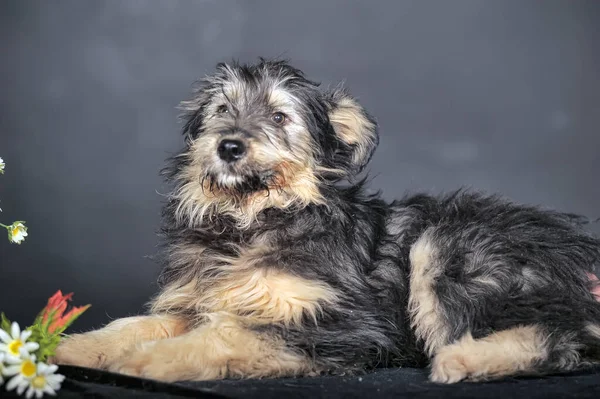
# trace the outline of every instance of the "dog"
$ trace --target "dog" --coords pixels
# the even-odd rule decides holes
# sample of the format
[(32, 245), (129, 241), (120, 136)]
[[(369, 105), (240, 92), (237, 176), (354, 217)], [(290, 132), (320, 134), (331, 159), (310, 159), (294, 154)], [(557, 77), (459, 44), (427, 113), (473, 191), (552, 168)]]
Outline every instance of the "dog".
[(600, 262), (600, 240), (585, 230), (585, 219), (575, 215), (514, 203), (500, 196), (465, 190), (438, 195), (412, 194), (391, 203), (367, 192), (365, 177), (361, 177), (379, 141), (377, 122), (343, 86), (325, 90), (285, 61), (260, 59), (256, 64), (220, 63), (213, 74), (202, 80), (190, 100), (182, 101), (184, 149), (170, 160), (164, 174), (173, 187), (163, 208), (161, 290), (151, 301), (148, 315), (119, 319), (98, 330), (70, 336), (58, 346), (54, 362), (104, 369), (124, 374), (165, 381), (302, 376), (361, 373), (378, 367), (430, 367), (430, 381), (441, 383), (487, 380), (510, 376), (571, 370), (600, 361), (600, 304), (591, 292), (597, 288), (588, 276)]

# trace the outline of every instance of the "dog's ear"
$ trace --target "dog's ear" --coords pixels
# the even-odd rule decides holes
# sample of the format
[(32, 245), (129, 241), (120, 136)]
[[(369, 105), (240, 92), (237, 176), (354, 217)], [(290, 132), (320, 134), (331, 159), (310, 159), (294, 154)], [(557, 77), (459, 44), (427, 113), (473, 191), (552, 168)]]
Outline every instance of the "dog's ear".
[(340, 87), (325, 94), (326, 101), (328, 108), (328, 117), (338, 142), (335, 155), (335, 163), (344, 169), (352, 175), (360, 173), (369, 162), (379, 142), (378, 129), (377, 123), (357, 101), (345, 89)]

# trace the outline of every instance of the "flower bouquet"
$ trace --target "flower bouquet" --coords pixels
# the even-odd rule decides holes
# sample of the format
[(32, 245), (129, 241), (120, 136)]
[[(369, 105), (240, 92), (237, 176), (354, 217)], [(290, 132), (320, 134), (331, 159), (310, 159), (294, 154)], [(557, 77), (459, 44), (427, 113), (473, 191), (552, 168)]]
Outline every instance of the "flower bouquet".
[(60, 290), (50, 298), (46, 306), (38, 315), (32, 325), (22, 331), (17, 322), (10, 322), (4, 313), (0, 314), (0, 385), (6, 384), (6, 390), (16, 389), (17, 394), (21, 395), (25, 392), (25, 397), (30, 398), (34, 395), (39, 399), (45, 393), (53, 395), (58, 391), (65, 376), (56, 373), (58, 366), (47, 364), (48, 357), (53, 356), (64, 332), (90, 305), (75, 307), (65, 313), (73, 294), (71, 293), (64, 296)]
[[(8, 391), (16, 389), (18, 395), (25, 393), (26, 398), (30, 398), (35, 395), (38, 399), (45, 393), (54, 396), (64, 379), (63, 375), (57, 374), (58, 366), (47, 364), (48, 358), (53, 356), (64, 332), (90, 305), (74, 307), (66, 313), (68, 302), (72, 297), (72, 293), (64, 295), (60, 290), (48, 300), (47, 306), (38, 314), (32, 325), (22, 330), (17, 322), (10, 322), (4, 313), (0, 313), (0, 386), (5, 384)], [(9, 242), (17, 244), (21, 244), (28, 235), (26, 226), (23, 221), (16, 221), (9, 225), (0, 223), (0, 227), (5, 228), (8, 232)], [(0, 174), (4, 173), (5, 165), (4, 161), (0, 157)]]

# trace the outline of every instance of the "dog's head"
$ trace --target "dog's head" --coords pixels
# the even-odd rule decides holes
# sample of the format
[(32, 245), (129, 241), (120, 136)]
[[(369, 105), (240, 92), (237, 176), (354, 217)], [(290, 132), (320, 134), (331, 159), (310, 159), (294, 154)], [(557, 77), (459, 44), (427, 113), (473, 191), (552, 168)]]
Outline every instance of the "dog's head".
[(319, 85), (305, 78), (302, 72), (283, 61), (261, 61), (256, 65), (219, 64), (215, 73), (204, 79), (191, 100), (181, 102), (184, 113), (186, 148), (176, 159), (175, 166), (171, 172), (178, 184), (174, 194), (179, 203), (177, 217), (195, 225), (206, 215), (231, 214), (243, 225), (248, 225), (260, 211), (270, 207), (285, 208), (323, 202), (321, 186), (357, 174), (366, 166), (378, 142), (376, 123), (358, 103), (341, 87), (328, 92), (319, 91)]

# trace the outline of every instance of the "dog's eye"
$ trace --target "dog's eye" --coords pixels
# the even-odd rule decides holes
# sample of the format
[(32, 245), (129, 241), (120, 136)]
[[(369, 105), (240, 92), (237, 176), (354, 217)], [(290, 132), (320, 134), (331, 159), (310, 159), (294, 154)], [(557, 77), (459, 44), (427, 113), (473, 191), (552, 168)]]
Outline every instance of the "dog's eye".
[(221, 114), (228, 113), (229, 111), (226, 105), (220, 105), (217, 109), (217, 113)]
[(275, 123), (280, 125), (284, 123), (286, 119), (286, 117), (283, 113), (279, 112), (275, 112), (271, 117), (271, 118)]

